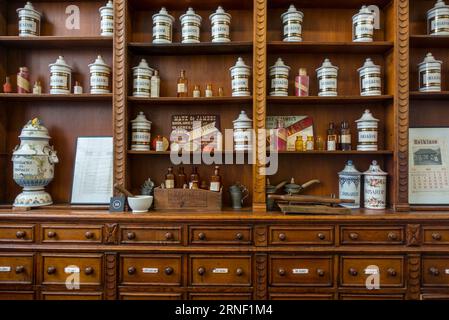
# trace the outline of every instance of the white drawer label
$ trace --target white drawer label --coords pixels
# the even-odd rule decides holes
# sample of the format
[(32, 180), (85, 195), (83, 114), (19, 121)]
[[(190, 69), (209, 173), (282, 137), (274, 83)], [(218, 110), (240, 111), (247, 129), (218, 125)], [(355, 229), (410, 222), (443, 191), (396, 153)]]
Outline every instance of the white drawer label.
[(228, 273), (228, 268), (215, 268), (211, 271), (214, 273)]
[(80, 273), (80, 268), (78, 267), (74, 267), (70, 266), (72, 267), (66, 267), (64, 268), (64, 272), (68, 274), (75, 273)]
[(11, 271), (11, 267), (9, 266), (0, 266), (0, 272), (9, 272)]
[(365, 274), (378, 274), (379, 272), (380, 271), (376, 268), (366, 268), (365, 270)]
[(295, 268), (297, 269), (292, 269), (292, 273), (295, 274), (307, 274), (309, 273), (309, 269), (303, 268)]
[(142, 268), (142, 272), (145, 273), (147, 273), (154, 274), (159, 272), (159, 269), (157, 268)]

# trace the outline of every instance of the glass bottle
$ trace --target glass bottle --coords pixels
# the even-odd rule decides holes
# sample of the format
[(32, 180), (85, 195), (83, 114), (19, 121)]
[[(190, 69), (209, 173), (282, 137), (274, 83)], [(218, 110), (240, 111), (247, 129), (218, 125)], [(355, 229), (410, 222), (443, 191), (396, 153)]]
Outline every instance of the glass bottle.
[(167, 174), (165, 176), (165, 186), (167, 189), (171, 189), (175, 188), (175, 177), (173, 173), (173, 168), (169, 166)]
[(298, 136), (296, 137), (295, 146), (295, 151), (300, 151), (298, 152), (304, 151), (304, 143), (302, 137), (303, 136)]
[(329, 125), (327, 132), (327, 150), (329, 151), (333, 151), (337, 150), (337, 136), (336, 132), (335, 125), (332, 121)]
[(303, 68), (300, 68), (298, 74), (295, 79), (295, 95), (298, 96), (309, 96), (309, 77), (307, 74), (307, 69)]
[(188, 95), (188, 80), (186, 77), (186, 72), (185, 70), (181, 70), (180, 77), (178, 78), (177, 87), (177, 97), (187, 97)]
[(349, 126), (349, 123), (345, 121), (344, 120), (341, 124), (340, 137), (341, 150), (346, 151), (350, 151), (351, 149), (351, 134)]
[(201, 189), (207, 190), (209, 189), (206, 181), (204, 179), (201, 183), (200, 188)]
[(155, 151), (161, 152), (164, 151), (163, 137), (159, 135), (156, 136)]
[(316, 151), (317, 150), (321, 151), (325, 150), (325, 145), (323, 140), (321, 136), (317, 136), (315, 142)]
[(198, 172), (198, 168), (197, 167), (193, 167), (192, 170), (192, 172), (190, 176), (189, 188), (192, 189), (194, 189), (195, 184), (197, 190), (199, 186), (199, 180), (200, 180)]
[(186, 180), (186, 175), (184, 171), (184, 167), (182, 166), (181, 165), (178, 169), (177, 182), (177, 187), (179, 188), (183, 188), (187, 181)]
[(195, 84), (193, 92), (193, 97), (195, 98), (199, 98), (201, 96), (200, 92), (200, 88), (197, 84), (196, 86)]
[(35, 83), (33, 87), (33, 94), (42, 94), (42, 87), (40, 81), (35, 81)]
[(313, 136), (307, 136), (306, 145), (306, 151), (313, 151), (314, 149), (314, 141)]
[(224, 91), (223, 87), (219, 87), (218, 90), (218, 95), (219, 97), (223, 97), (224, 95)]
[(278, 119), (277, 122), (277, 129), (276, 127), (275, 131), (274, 140), (275, 138), (274, 145), (274, 150), (277, 151), (286, 151), (287, 149), (287, 134), (288, 134), (287, 130), (284, 126), (284, 122), (282, 119)]
[(12, 88), (10, 80), (10, 77), (6, 77), (6, 80), (3, 86), (3, 92), (6, 93), (10, 93), (12, 92)]
[(154, 70), (154, 74), (152, 76), (150, 80), (150, 96), (153, 98), (160, 97), (160, 79), (158, 70)]
[(205, 93), (205, 97), (212, 97), (213, 95), (212, 86), (211, 84), (207, 84), (206, 87)]
[(76, 81), (74, 87), (74, 94), (82, 94), (83, 92), (83, 88), (78, 81)]
[(219, 166), (215, 166), (214, 173), (211, 177), (209, 190), (219, 192), (221, 188), (221, 177), (219, 173)]

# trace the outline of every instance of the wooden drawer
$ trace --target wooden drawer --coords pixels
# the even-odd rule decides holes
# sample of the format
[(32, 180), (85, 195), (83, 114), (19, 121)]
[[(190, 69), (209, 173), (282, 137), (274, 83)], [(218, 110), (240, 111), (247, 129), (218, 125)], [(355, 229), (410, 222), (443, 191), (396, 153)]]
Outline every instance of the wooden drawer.
[(422, 258), (422, 285), (428, 287), (428, 286), (437, 287), (449, 287), (449, 256), (426, 256)]
[(252, 294), (250, 293), (190, 293), (189, 296), (189, 300), (252, 300)]
[(380, 276), (380, 288), (399, 287), (404, 287), (404, 258), (401, 256), (378, 257), (368, 256), (342, 256), (340, 262), (340, 280), (341, 286), (361, 287), (366, 288), (366, 280), (378, 269)]
[(192, 244), (233, 244), (237, 245), (242, 244), (252, 244), (252, 228), (247, 226), (237, 227), (224, 227), (202, 226), (193, 226), (189, 228), (189, 242)]
[(404, 300), (404, 295), (400, 294), (379, 294), (371, 293), (373, 294), (368, 293), (364, 294), (356, 293), (342, 293), (344, 294), (340, 294), (340, 300)]
[(123, 285), (152, 285), (175, 286), (181, 285), (182, 265), (182, 260), (181, 256), (177, 255), (122, 255), (120, 259), (120, 283)]
[(0, 243), (30, 243), (34, 242), (34, 229), (35, 229), (34, 225), (18, 225), (0, 224)]
[(227, 256), (199, 255), (190, 257), (190, 283), (194, 286), (251, 286), (251, 256)]
[(71, 255), (67, 254), (42, 254), (43, 258), (42, 267), (43, 265), (42, 273), (43, 285), (49, 285), (54, 284), (65, 285), (67, 278), (72, 275), (79, 274), (79, 282), (81, 287), (84, 285), (101, 285), (103, 280), (103, 255), (99, 254), (75, 254)]
[(334, 226), (304, 226), (290, 227), (276, 226), (274, 227), (269, 227), (269, 244), (274, 245), (330, 245), (334, 243)]
[(122, 300), (180, 300), (184, 299), (182, 293), (160, 293), (156, 292), (152, 293), (142, 292), (121, 292), (119, 295), (119, 299)]
[(43, 225), (41, 227), (42, 233), (41, 238), (43, 243), (81, 243), (85, 244), (89, 243), (98, 244), (102, 243), (102, 225)]
[(429, 245), (445, 245), (449, 244), (449, 228), (447, 227), (437, 227), (423, 226), (423, 243)]
[(358, 245), (363, 244), (403, 244), (405, 239), (404, 234), (404, 228), (401, 226), (384, 227), (380, 226), (376, 227), (368, 227), (360, 226), (356, 227), (350, 226), (342, 226), (340, 234), (341, 244), (354, 244)]
[(330, 293), (276, 293), (272, 293), (268, 296), (270, 300), (333, 300), (334, 298), (334, 294)]
[(34, 300), (35, 298), (35, 293), (32, 291), (22, 291), (24, 292), (18, 291), (0, 291), (0, 300)]
[(164, 244), (181, 244), (182, 238), (181, 227), (138, 227), (126, 226), (121, 228), (121, 243), (126, 244), (155, 244), (159, 245)]
[(420, 299), (423, 300), (449, 300), (449, 294), (445, 294), (431, 293), (424, 293), (426, 294), (421, 294)]
[(0, 253), (0, 284), (33, 284), (34, 276), (34, 255), (32, 254)]
[(274, 286), (332, 286), (333, 282), (333, 258), (329, 256), (327, 257), (303, 256), (294, 257), (280, 256), (271, 256), (270, 258), (269, 273), (269, 285)]
[(103, 298), (103, 293), (101, 292), (69, 292), (71, 293), (65, 292), (42, 292), (42, 300), (102, 300)]

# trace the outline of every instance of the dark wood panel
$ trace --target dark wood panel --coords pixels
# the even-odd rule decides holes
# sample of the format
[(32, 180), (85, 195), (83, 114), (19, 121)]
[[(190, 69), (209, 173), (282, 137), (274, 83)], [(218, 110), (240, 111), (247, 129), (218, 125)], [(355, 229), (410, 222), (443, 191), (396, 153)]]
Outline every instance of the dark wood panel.
[(205, 42), (193, 44), (171, 43), (173, 44), (157, 44), (137, 42), (128, 43), (128, 47), (134, 54), (163, 55), (184, 55), (209, 54), (213, 55), (226, 54), (251, 53), (253, 47), (251, 41), (234, 41), (226, 43), (219, 43)]
[(385, 41), (364, 42), (334, 41), (314, 41), (291, 42), (275, 41), (270, 41), (268, 44), (268, 49), (269, 53), (322, 53), (330, 52), (337, 53), (381, 54), (393, 49), (393, 42)]
[(19, 48), (57, 48), (61, 49), (66, 48), (70, 48), (74, 49), (79, 48), (90, 47), (95, 48), (104, 47), (112, 49), (113, 40), (111, 38), (99, 36), (87, 36), (83, 37), (77, 36), (48, 36), (30, 37), (26, 38), (17, 36), (0, 36), (0, 46), (6, 47)]

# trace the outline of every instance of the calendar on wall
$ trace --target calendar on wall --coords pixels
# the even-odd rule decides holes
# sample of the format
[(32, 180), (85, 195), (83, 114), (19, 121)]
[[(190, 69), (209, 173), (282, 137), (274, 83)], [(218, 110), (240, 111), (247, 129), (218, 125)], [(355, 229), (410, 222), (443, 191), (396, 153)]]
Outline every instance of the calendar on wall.
[(409, 204), (449, 204), (449, 128), (409, 128)]

